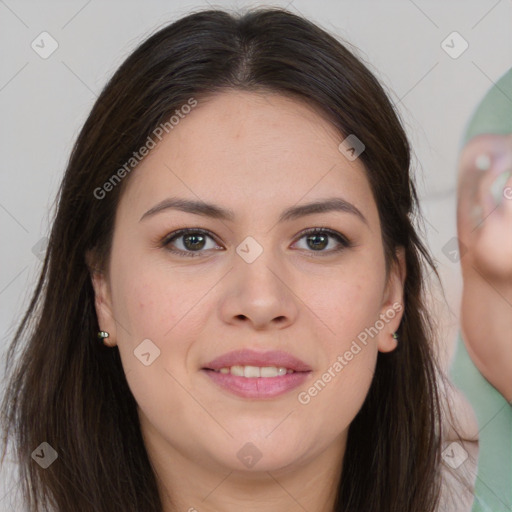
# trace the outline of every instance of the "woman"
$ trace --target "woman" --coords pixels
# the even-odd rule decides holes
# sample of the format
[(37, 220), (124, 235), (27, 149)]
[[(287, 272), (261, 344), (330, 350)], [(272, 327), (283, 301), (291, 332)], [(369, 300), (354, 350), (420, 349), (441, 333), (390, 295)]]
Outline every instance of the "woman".
[(12, 375), (4, 406), (4, 424), (14, 435), (29, 510), (48, 503), (59, 511), (163, 511), (188, 510), (433, 511), (439, 503), (442, 429), (439, 393), (440, 376), (432, 351), (434, 339), (423, 296), (424, 274), (435, 267), (413, 227), (418, 198), (409, 174), (410, 152), (406, 135), (383, 89), (365, 66), (334, 38), (306, 20), (276, 8), (235, 17), (217, 10), (191, 14), (156, 33), (127, 58), (100, 95), (78, 138), (61, 187), (58, 208), (40, 281), (11, 349), (9, 365), (22, 338), (27, 342)]

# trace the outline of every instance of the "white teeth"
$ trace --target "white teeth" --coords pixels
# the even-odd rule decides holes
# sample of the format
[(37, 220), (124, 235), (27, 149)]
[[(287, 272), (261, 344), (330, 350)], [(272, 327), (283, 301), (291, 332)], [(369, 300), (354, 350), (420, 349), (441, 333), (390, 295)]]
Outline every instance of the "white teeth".
[(231, 369), (231, 374), (237, 376), (244, 376), (244, 367), (242, 366), (232, 366)]
[(261, 376), (260, 369), (259, 367), (251, 366), (245, 366), (244, 369), (243, 375), (247, 378), (252, 378), (259, 377)]
[(260, 369), (260, 373), (261, 377), (275, 377), (279, 375), (279, 369), (275, 367), (263, 367)]
[(248, 378), (269, 377), (273, 377), (282, 376), (295, 371), (282, 367), (268, 366), (270, 367), (242, 366), (236, 365), (229, 368), (227, 367), (222, 368), (218, 371), (223, 374), (231, 373), (231, 375), (244, 377)]

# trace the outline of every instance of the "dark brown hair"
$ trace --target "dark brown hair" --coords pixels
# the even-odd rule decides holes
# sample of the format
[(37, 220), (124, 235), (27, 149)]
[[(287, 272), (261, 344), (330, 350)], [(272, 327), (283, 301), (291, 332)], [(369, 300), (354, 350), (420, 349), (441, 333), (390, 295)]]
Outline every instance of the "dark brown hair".
[[(162, 511), (156, 481), (139, 428), (136, 403), (128, 387), (117, 348), (107, 348), (95, 337), (99, 328), (94, 306), (94, 294), (85, 255), (91, 251), (101, 269), (107, 266), (117, 205), (128, 176), (103, 199), (97, 199), (94, 192), (140, 148), (158, 125), (168, 120), (174, 111), (190, 99), (235, 89), (272, 91), (308, 102), (323, 112), (343, 137), (354, 133), (367, 147), (361, 155), (379, 212), (388, 270), (399, 246), (405, 248), (406, 266), (404, 313), (399, 332), (399, 349), (387, 354), (379, 353), (375, 375), (365, 402), (350, 427), (335, 510), (346, 512), (433, 512), (438, 501), (440, 484), (440, 412), (435, 360), (432, 351), (433, 334), (423, 301), (424, 271), (434, 265), (414, 226), (418, 198), (410, 174), (410, 149), (403, 127), (383, 88), (366, 66), (343, 44), (311, 22), (280, 8), (256, 9), (237, 16), (218, 10), (198, 11), (156, 32), (131, 54), (112, 77), (97, 100), (76, 141), (60, 190), (58, 204), (43, 268), (34, 295), (11, 344), (7, 362), (10, 379), (3, 406), (6, 446), (11, 437), (20, 469), (23, 492), (30, 512), (49, 506), (60, 512), (155, 512)], [(32, 451), (45, 440), (60, 454), (58, 460), (44, 471), (31, 458)]]

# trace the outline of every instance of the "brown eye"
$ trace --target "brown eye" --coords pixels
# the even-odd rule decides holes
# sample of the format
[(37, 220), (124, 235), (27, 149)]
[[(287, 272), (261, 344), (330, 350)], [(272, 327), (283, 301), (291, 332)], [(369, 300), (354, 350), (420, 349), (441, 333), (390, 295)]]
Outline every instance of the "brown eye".
[(183, 245), (189, 250), (198, 250), (203, 248), (205, 243), (205, 236), (201, 234), (188, 234), (186, 235), (182, 235)]
[[(165, 238), (162, 243), (162, 246), (167, 248), (170, 252), (181, 255), (192, 257), (201, 256), (206, 250), (215, 249), (224, 249), (217, 245), (212, 235), (208, 232), (201, 229), (187, 228), (172, 233)], [(210, 240), (210, 246), (207, 245)]]
[(311, 234), (313, 235), (308, 235), (306, 240), (309, 247), (315, 250), (321, 250), (325, 248), (328, 244), (329, 240), (329, 236), (324, 234)]
[[(314, 252), (331, 253), (340, 251), (351, 246), (350, 241), (344, 236), (342, 234), (327, 228), (313, 228), (301, 232), (299, 240), (306, 239), (306, 249), (310, 249)], [(327, 250), (323, 250), (330, 246), (332, 247)]]

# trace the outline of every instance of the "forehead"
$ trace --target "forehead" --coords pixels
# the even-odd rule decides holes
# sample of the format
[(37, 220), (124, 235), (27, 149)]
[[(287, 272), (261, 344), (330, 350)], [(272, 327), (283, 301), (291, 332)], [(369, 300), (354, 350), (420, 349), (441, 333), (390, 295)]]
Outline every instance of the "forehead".
[(320, 112), (304, 102), (274, 93), (230, 91), (203, 98), (189, 114), (185, 115), (139, 165), (130, 178), (125, 194), (148, 207), (153, 206), (146, 201), (154, 202), (170, 195), (180, 195), (195, 199), (226, 203), (234, 210), (252, 207), (271, 208), (277, 205), (289, 205), (318, 198), (339, 195), (355, 204), (371, 220), (375, 207), (364, 167), (360, 159), (350, 161), (337, 149), (343, 137)]

